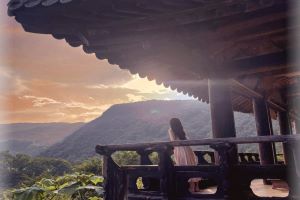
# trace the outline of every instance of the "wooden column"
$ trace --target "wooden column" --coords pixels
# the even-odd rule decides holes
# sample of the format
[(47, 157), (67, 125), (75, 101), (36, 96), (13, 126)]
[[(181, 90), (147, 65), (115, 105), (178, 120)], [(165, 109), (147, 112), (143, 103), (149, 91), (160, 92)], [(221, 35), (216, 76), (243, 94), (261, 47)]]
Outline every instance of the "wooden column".
[(300, 134), (300, 119), (295, 119), (295, 124), (296, 134)]
[[(288, 135), (292, 134), (292, 129), (291, 124), (289, 118), (288, 112), (284, 111), (286, 112), (279, 112), (278, 115), (280, 130), (280, 134), (283, 135)], [(285, 163), (287, 164), (288, 159), (287, 158), (288, 155), (286, 154), (289, 154), (288, 148), (286, 144), (283, 144), (283, 150)]]
[(285, 112), (279, 112), (278, 114), (280, 129), (280, 134), (283, 135), (288, 135), (292, 134), (292, 130), (291, 125), (288, 114), (285, 110)]
[[(267, 105), (268, 118), (270, 131), (270, 135), (274, 135), (273, 127), (272, 122), (271, 112), (269, 107)], [(273, 153), (274, 163), (278, 163), (276, 148), (275, 143), (271, 143), (273, 151)]]
[(173, 162), (171, 158), (171, 151), (172, 151), (170, 146), (163, 146), (158, 149), (159, 164), (158, 162), (158, 165), (159, 171), (161, 175), (160, 184), (160, 190), (163, 196), (162, 200), (173, 200), (175, 196), (175, 183), (173, 175), (174, 169)]
[[(211, 78), (208, 82), (209, 90), (209, 98), (211, 114), (212, 130), (213, 138), (217, 138), (236, 137), (233, 108), (232, 107), (231, 97), (230, 84), (228, 80), (215, 79), (211, 80)], [(236, 163), (238, 162), (237, 149), (236, 145), (234, 145), (234, 149), (231, 154), (231, 160)], [(217, 163), (219, 159), (215, 159)]]
[[(267, 136), (271, 135), (271, 133), (269, 117), (266, 103), (264, 99), (253, 99), (253, 109), (255, 117), (257, 133), (258, 136)], [(274, 157), (272, 145), (271, 143), (260, 143), (259, 146), (260, 163), (263, 165), (272, 164), (274, 164)]]

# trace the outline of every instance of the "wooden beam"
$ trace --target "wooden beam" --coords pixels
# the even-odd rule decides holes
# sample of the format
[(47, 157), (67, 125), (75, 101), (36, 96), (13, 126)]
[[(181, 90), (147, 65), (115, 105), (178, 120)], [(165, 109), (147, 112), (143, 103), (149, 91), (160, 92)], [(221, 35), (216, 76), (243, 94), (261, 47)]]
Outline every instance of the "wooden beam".
[[(242, 94), (250, 98), (254, 98), (263, 99), (264, 97), (263, 95), (258, 92), (257, 92), (243, 84), (236, 80), (232, 79), (231, 78), (231, 82), (233, 86), (233, 88), (237, 88), (239, 92), (244, 91)], [(267, 99), (267, 104), (273, 109), (278, 112), (283, 112), (288, 111), (291, 116), (296, 119), (300, 119), (300, 116), (296, 113), (292, 111), (289, 111), (287, 107), (286, 106), (274, 101), (269, 99), (268, 101)]]
[(143, 149), (154, 150), (158, 148), (160, 148), (165, 145), (170, 146), (198, 146), (218, 144), (222, 143), (243, 144), (267, 143), (274, 142), (300, 142), (300, 135), (276, 135), (272, 136), (267, 136), (245, 137), (241, 137), (219, 138), (209, 139), (187, 140), (182, 141), (164, 142), (159, 142), (161, 141), (145, 143), (132, 144), (128, 144), (114, 145), (115, 144), (107, 145), (97, 145), (96, 148), (96, 152), (101, 154), (102, 156), (103, 152), (103, 148), (104, 149), (109, 152), (122, 151), (134, 151)]

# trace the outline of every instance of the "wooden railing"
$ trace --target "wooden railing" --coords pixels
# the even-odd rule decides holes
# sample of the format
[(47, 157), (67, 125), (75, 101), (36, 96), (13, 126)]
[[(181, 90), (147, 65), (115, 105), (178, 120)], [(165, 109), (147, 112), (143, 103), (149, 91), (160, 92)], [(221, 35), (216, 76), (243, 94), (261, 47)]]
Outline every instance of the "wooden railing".
[[(103, 175), (105, 179), (104, 190), (105, 188), (105, 200), (122, 200), (126, 199), (131, 200), (157, 199), (180, 200), (207, 199), (215, 200), (228, 199), (240, 200), (255, 199), (300, 199), (298, 184), (300, 182), (298, 157), (299, 159), (299, 149), (300, 136), (292, 136), (268, 136), (241, 138), (231, 138), (209, 139), (151, 143), (135, 144), (96, 146), (96, 152), (103, 155)], [(264, 165), (245, 163), (234, 163), (229, 155), (236, 144), (259, 143), (268, 143), (271, 142), (283, 142), (285, 146), (286, 160), (286, 164), (280, 164)], [(171, 156), (173, 146), (197, 146), (201, 145), (207, 145), (218, 153), (218, 165), (207, 164), (195, 166), (174, 166)], [(289, 194), (287, 197), (279, 198), (258, 197), (251, 191), (250, 184), (253, 179), (280, 179), (286, 181), (289, 185)], [(212, 194), (193, 194), (188, 191), (188, 179), (197, 177), (204, 179), (216, 184), (217, 188), (216, 193)], [(117, 151), (136, 151), (140, 156), (140, 165), (128, 166), (118, 166), (113, 160), (111, 155)], [(153, 152), (157, 152), (159, 160), (158, 165), (153, 165), (148, 155)], [(136, 185), (136, 181), (138, 177), (142, 177), (144, 189), (138, 189)]]
[[(199, 151), (197, 150), (193, 152), (196, 154), (196, 155), (198, 159), (198, 165), (205, 165), (214, 164), (215, 162), (215, 153), (212, 151)], [(251, 152), (253, 153), (238, 153), (238, 157), (239, 163), (244, 164), (260, 164), (260, 160), (259, 153), (255, 153)], [(283, 160), (279, 160), (279, 162), (277, 158), (275, 161), (278, 164), (282, 164), (284, 163)], [(277, 153), (276, 156), (279, 157), (283, 157), (283, 154), (281, 153)]]

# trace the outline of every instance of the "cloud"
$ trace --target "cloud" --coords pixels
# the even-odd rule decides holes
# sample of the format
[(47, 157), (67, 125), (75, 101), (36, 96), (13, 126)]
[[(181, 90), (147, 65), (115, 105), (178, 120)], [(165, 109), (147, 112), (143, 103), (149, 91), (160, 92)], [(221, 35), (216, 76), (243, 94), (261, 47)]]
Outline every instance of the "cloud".
[(6, 115), (0, 118), (1, 122), (42, 122), (65, 121), (69, 122), (84, 121), (89, 121), (99, 116), (108, 108), (114, 104), (153, 99), (175, 99), (182, 98), (183, 95), (176, 96), (177, 93), (158, 85), (153, 81), (142, 79), (137, 76), (132, 76), (127, 70), (123, 70), (115, 65), (111, 65), (105, 60), (99, 60), (93, 55), (89, 54), (85, 54), (81, 48), (72, 48), (64, 40), (57, 40), (48, 35), (34, 34), (25, 32), (20, 25), (16, 23), (14, 19), (6, 17), (6, 6), (0, 7), (0, 15), (4, 22), (0, 26), (0, 35), (2, 39), (0, 43), (4, 48), (0, 48), (1, 58), (5, 61), (0, 63), (0, 106), (0, 114)]
[(24, 96), (20, 98), (29, 99), (31, 99), (33, 104), (33, 107), (42, 107), (46, 105), (59, 104), (61, 104), (61, 102), (59, 102), (53, 99), (45, 97), (38, 97), (27, 95)]
[[(103, 111), (113, 104), (126, 103), (134, 100), (132, 98), (139, 95), (141, 91), (116, 86), (94, 87), (88, 87), (84, 84), (65, 84), (43, 80), (20, 80), (24, 88), (29, 88), (18, 93), (13, 91), (5, 96), (1, 95), (2, 99), (6, 104), (6, 108), (4, 109), (8, 114), (6, 121), (17, 122), (23, 122), (27, 121), (30, 122), (35, 121), (39, 118), (37, 116), (40, 114), (40, 119), (44, 119), (44, 122), (49, 121), (68, 121), (72, 122), (79, 121), (89, 121), (102, 114)], [(16, 86), (13, 90), (18, 90)]]
[[(153, 99), (180, 99), (181, 95), (168, 89), (160, 88), (163, 86), (156, 86), (155, 83), (148, 83), (147, 81), (143, 80), (138, 84), (141, 79), (134, 77), (134, 84), (112, 85), (97, 84), (93, 85), (79, 84), (71, 84), (34, 79), (32, 80), (25, 80), (15, 77), (18, 81), (12, 81), (22, 83), (17, 87), (11, 87), (15, 89), (5, 96), (0, 96), (7, 106), (5, 110), (7, 115), (6, 121), (13, 122), (44, 122), (65, 121), (70, 122), (85, 121), (89, 121), (99, 116), (109, 107), (114, 104), (119, 104), (123, 103), (141, 101)], [(27, 89), (20, 90), (20, 85)], [(139, 86), (135, 88), (135, 84)]]
[(137, 75), (134, 75), (133, 78), (126, 83), (121, 86), (124, 88), (135, 89), (140, 91), (142, 93), (154, 93), (159, 94), (170, 93), (171, 91), (172, 90), (168, 89), (161, 85), (157, 85), (155, 81), (150, 81), (146, 78), (141, 78)]

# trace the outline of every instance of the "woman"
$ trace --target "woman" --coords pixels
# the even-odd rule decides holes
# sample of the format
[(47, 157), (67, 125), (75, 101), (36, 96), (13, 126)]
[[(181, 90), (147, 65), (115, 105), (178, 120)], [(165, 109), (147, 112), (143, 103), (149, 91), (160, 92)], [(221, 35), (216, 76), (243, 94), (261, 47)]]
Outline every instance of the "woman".
[[(183, 166), (192, 165), (196, 165), (198, 164), (198, 160), (196, 155), (195, 154), (189, 146), (178, 146), (174, 147), (174, 157), (176, 165)], [(171, 141), (180, 140), (187, 140), (186, 134), (183, 129), (183, 127), (179, 119), (177, 118), (172, 118), (170, 121), (169, 136)], [(199, 191), (199, 187), (198, 182), (202, 179), (200, 178), (192, 178), (188, 180), (189, 184), (189, 191), (192, 192), (197, 192)]]

